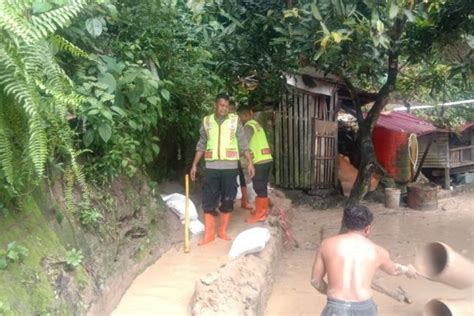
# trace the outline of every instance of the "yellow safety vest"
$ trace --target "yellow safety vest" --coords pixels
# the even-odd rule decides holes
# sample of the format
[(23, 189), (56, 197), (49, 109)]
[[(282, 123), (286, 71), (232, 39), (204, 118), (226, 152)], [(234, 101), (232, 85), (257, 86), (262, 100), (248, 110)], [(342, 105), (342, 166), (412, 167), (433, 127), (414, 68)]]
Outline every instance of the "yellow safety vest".
[(203, 119), (203, 124), (207, 137), (207, 145), (205, 153), (205, 161), (226, 160), (239, 160), (240, 156), (239, 155), (238, 145), (236, 133), (238, 124), (238, 116), (234, 114), (228, 114), (227, 118), (219, 125), (215, 119), (215, 114), (207, 116)]
[(251, 152), (252, 158), (254, 164), (264, 161), (272, 160), (271, 151), (267, 140), (265, 132), (261, 125), (255, 120), (249, 120), (244, 126), (250, 126), (253, 130), (253, 134), (249, 142), (249, 148)]

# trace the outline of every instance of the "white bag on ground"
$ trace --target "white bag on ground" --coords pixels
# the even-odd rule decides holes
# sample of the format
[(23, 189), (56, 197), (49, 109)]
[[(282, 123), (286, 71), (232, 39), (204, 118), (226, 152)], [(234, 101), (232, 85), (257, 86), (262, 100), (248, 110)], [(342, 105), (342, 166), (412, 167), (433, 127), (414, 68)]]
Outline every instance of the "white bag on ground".
[[(185, 195), (183, 195), (178, 193), (174, 193), (169, 195), (162, 195), (162, 198), (167, 205), (175, 214), (179, 216), (180, 220), (184, 220), (185, 214)], [(189, 215), (190, 221), (197, 220), (198, 218), (198, 214), (195, 206), (191, 199), (189, 201)]]
[(264, 249), (271, 236), (270, 232), (267, 228), (259, 227), (255, 227), (246, 230), (242, 232), (237, 236), (233, 242), (230, 250), (228, 255), (232, 260), (240, 256), (252, 253), (258, 253)]
[[(195, 220), (191, 220), (189, 225), (189, 229), (192, 234), (198, 234), (204, 232), (205, 228), (203, 223), (197, 219)], [(184, 220), (183, 223), (184, 225)]]
[[(248, 202), (253, 203), (256, 197), (256, 194), (253, 188), (253, 183), (251, 182), (246, 184), (247, 188), (248, 196)], [(237, 182), (238, 186), (237, 191), (236, 200), (240, 200), (242, 197), (240, 182), (240, 178), (241, 177), (237, 176)]]
[[(163, 195), (161, 196), (167, 205), (179, 218), (184, 225), (185, 211), (185, 202), (186, 196), (178, 193), (174, 193), (169, 195)], [(199, 221), (197, 211), (195, 206), (191, 199), (189, 201), (189, 219), (190, 217), (189, 229), (192, 234), (198, 234), (204, 231), (204, 227), (203, 223)]]

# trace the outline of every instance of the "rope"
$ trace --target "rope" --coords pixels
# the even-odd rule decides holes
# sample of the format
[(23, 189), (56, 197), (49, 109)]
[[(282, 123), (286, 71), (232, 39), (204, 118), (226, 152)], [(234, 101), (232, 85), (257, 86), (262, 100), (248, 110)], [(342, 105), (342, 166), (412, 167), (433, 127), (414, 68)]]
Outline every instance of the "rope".
[(415, 168), (418, 162), (418, 158), (419, 154), (417, 137), (416, 134), (413, 133), (409, 135), (408, 143), (409, 159), (412, 164), (413, 168)]

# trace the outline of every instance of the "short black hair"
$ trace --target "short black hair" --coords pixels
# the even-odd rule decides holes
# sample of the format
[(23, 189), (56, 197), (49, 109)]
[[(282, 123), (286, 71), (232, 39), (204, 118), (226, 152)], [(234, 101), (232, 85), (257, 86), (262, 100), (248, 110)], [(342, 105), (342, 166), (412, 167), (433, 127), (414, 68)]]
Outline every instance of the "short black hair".
[(216, 96), (215, 101), (215, 102), (219, 101), (221, 99), (228, 101), (230, 100), (230, 98), (228, 94), (226, 93), (220, 93)]
[(350, 230), (361, 230), (371, 224), (373, 220), (373, 215), (371, 211), (366, 207), (362, 205), (355, 205), (357, 206), (352, 206), (344, 209), (343, 219), (343, 223), (346, 228)]
[(245, 107), (241, 108), (239, 108), (238, 111), (239, 114), (247, 113), (251, 113), (252, 112), (251, 108)]

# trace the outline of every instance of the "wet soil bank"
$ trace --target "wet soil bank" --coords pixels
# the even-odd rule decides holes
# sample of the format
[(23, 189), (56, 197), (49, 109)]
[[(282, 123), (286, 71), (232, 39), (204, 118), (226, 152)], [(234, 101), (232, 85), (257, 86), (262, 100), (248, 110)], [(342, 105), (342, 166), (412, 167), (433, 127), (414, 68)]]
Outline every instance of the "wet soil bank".
[[(181, 225), (172, 213), (168, 211), (154, 188), (148, 185), (148, 179), (138, 177), (133, 179), (117, 179), (108, 187), (94, 188), (94, 198), (91, 211), (99, 212), (100, 216), (96, 222), (85, 225), (80, 222), (81, 207), (80, 190), (75, 188), (72, 193), (72, 202), (66, 200), (67, 190), (64, 186), (64, 178), (45, 184), (29, 196), (25, 196), (18, 208), (0, 216), (0, 250), (6, 249), (8, 244), (13, 241), (28, 249), (28, 254), (22, 262), (14, 262), (4, 270), (0, 270), (0, 314), (13, 315), (109, 315), (133, 279), (149, 265), (154, 262), (178, 240), (175, 232)], [(82, 259), (75, 259), (78, 267), (70, 268), (66, 264), (72, 250), (82, 254)], [(74, 208), (67, 207), (71, 202)]]
[[(444, 242), (471, 260), (474, 260), (474, 191), (472, 187), (466, 187), (453, 192), (441, 191), (438, 210), (434, 211), (417, 211), (402, 207), (397, 209), (387, 209), (380, 203), (364, 202), (374, 213), (375, 219), (371, 239), (389, 250), (394, 261), (405, 264), (413, 263), (417, 248), (427, 242), (436, 241)], [(316, 251), (322, 239), (338, 233), (342, 212), (342, 207), (330, 207), (324, 210), (315, 208), (310, 204), (301, 203), (294, 208), (293, 230), (300, 247), (284, 251), (280, 266), (275, 272), (275, 281), (265, 314), (269, 316), (298, 315), (319, 315), (325, 304), (326, 298), (315, 290), (310, 283), (311, 269)], [(392, 277), (379, 272), (375, 277), (388, 288), (395, 289), (400, 285), (411, 297), (414, 303), (410, 304), (401, 303), (374, 291), (374, 298), (378, 306), (380, 315), (422, 316), (424, 304), (433, 298), (462, 299), (474, 300), (474, 293), (473, 289), (458, 290), (442, 284), (433, 282), (420, 277), (414, 280), (403, 277)]]

